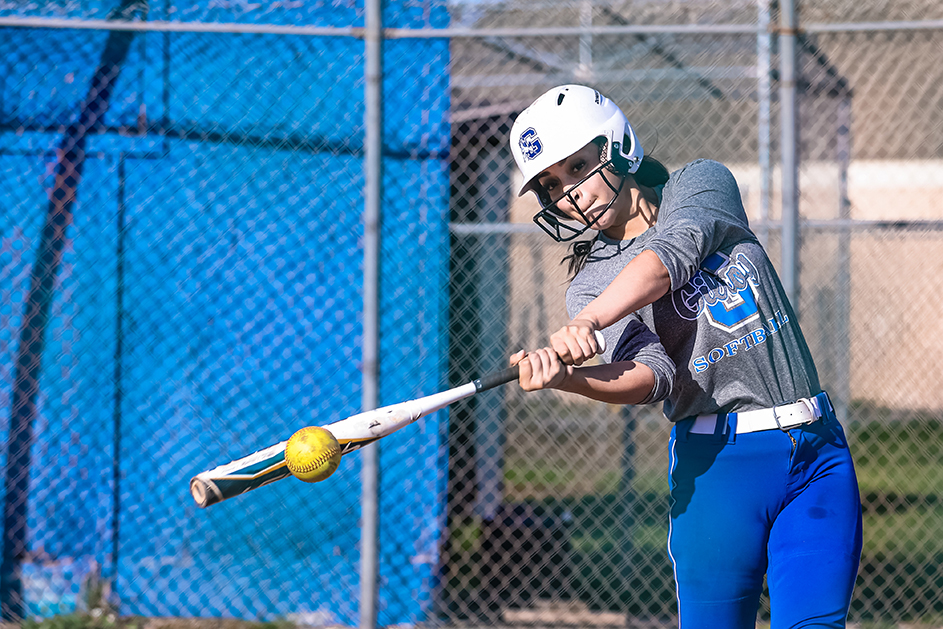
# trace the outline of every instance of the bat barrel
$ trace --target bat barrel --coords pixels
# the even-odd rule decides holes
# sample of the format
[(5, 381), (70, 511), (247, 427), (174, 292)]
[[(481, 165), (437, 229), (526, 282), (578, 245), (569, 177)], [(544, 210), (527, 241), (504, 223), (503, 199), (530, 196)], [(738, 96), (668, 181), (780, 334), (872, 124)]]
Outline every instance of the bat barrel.
[[(519, 366), (515, 366), (487, 375), (461, 386), (442, 392), (407, 402), (365, 412), (325, 426), (341, 442), (343, 454), (356, 450), (412, 423), (422, 417), (447, 406), (457, 401), (512, 381), (518, 378)], [(245, 457), (199, 474), (190, 480), (190, 492), (197, 505), (203, 508), (284, 478), (290, 475), (285, 460), (286, 440)], [(605, 340), (597, 330), (596, 337), (599, 352), (605, 352)]]

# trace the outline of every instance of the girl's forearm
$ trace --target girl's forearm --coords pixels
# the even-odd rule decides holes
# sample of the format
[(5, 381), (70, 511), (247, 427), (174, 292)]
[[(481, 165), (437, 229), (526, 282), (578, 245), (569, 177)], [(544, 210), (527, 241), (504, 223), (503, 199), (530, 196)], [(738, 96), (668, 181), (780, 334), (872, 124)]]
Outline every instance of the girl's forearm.
[(606, 328), (633, 312), (656, 301), (670, 290), (670, 279), (667, 269), (654, 252), (647, 250), (637, 256), (623, 269), (603, 292), (580, 312), (575, 318), (590, 321), (597, 330)]
[(571, 367), (567, 376), (556, 388), (581, 395), (602, 402), (616, 404), (637, 404), (648, 397), (655, 385), (655, 377), (653, 371), (645, 365), (631, 361), (580, 367)]

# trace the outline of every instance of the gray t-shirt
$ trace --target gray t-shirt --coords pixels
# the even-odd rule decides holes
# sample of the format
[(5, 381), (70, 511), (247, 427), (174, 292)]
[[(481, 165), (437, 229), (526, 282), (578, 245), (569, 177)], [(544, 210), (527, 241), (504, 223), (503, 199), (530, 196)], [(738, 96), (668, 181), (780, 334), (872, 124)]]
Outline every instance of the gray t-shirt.
[(702, 414), (753, 410), (791, 402), (821, 392), (814, 362), (771, 261), (749, 227), (735, 179), (726, 167), (715, 161), (697, 160), (672, 173), (664, 188), (656, 225), (631, 241), (614, 241), (599, 233), (585, 264), (566, 291), (567, 308), (571, 319), (600, 294), (634, 257), (646, 249), (654, 252), (668, 269), (672, 291), (604, 331), (609, 349), (604, 357), (608, 361), (634, 360), (650, 367), (655, 374), (655, 388), (643, 404), (664, 400), (664, 414), (671, 422)]

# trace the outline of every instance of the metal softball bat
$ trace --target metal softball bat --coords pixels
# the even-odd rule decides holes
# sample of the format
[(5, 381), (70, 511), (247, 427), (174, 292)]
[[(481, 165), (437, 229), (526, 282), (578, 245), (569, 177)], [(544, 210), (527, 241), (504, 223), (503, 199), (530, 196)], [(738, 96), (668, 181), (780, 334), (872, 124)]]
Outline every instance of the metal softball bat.
[[(515, 380), (519, 377), (519, 367), (515, 365), (486, 375), (449, 390), (354, 415), (342, 420), (323, 426), (333, 434), (340, 444), (342, 456), (359, 449), (453, 403)], [(189, 481), (190, 493), (198, 506), (204, 508), (290, 476), (285, 459), (286, 440), (244, 457), (198, 474)], [(605, 352), (605, 340), (597, 330), (596, 338), (600, 353)]]

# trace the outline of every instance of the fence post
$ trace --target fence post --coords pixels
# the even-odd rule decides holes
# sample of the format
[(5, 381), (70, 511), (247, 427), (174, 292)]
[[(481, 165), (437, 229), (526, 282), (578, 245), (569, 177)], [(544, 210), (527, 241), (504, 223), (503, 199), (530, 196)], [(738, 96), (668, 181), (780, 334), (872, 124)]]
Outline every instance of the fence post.
[(758, 236), (764, 247), (768, 245), (771, 167), (771, 58), (770, 11), (770, 0), (758, 0), (757, 66), (758, 114), (758, 157), (760, 174), (759, 191), (759, 210), (760, 226)]
[(837, 120), (837, 158), (839, 169), (839, 220), (841, 224), (837, 246), (835, 291), (836, 317), (834, 334), (835, 360), (836, 367), (833, 403), (837, 417), (846, 426), (848, 419), (848, 407), (851, 397), (851, 375), (850, 371), (851, 351), (851, 244), (851, 207), (848, 188), (848, 173), (851, 157), (851, 139), (852, 107), (850, 89), (844, 84), (838, 105)]
[(798, 168), (797, 63), (797, 25), (795, 0), (783, 0), (780, 4), (780, 18), (779, 41), (781, 75), (780, 80), (782, 191), (782, 213), (781, 278), (785, 291), (797, 314), (799, 310), (798, 259), (798, 228), (799, 210)]
[[(364, 411), (378, 407), (377, 355), (378, 351), (379, 249), (379, 236), (382, 174), (382, 18), (381, 0), (367, 0), (365, 7), (364, 66), (365, 77), (364, 90), (365, 105), (364, 138), (364, 215), (363, 374), (362, 407)], [(378, 571), (378, 491), (379, 482), (378, 444), (374, 443), (362, 450), (361, 547), (359, 628), (372, 629), (376, 626), (376, 614)]]

